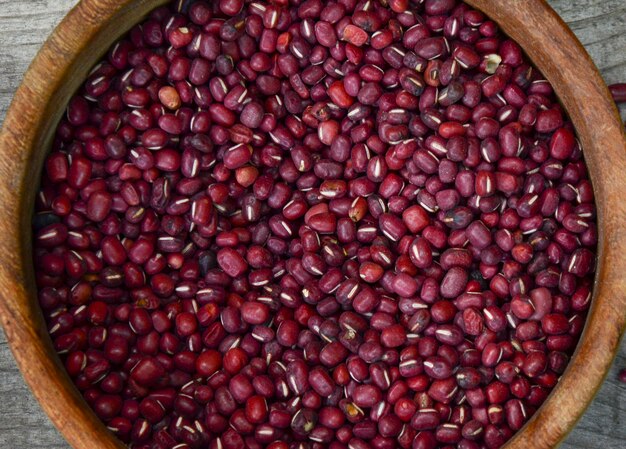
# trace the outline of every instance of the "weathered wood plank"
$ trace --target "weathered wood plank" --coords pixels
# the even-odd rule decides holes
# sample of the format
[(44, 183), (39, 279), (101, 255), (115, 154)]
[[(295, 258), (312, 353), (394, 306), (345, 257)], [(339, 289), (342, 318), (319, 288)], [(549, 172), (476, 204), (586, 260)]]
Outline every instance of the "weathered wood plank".
[[(9, 102), (25, 71), (41, 44), (66, 12), (75, 4), (77, 0), (0, 0), (0, 40), (3, 44), (0, 54), (0, 121), (4, 116)], [(585, 46), (609, 83), (626, 81), (626, 4), (621, 0), (549, 0), (550, 4), (559, 12)], [(68, 446), (43, 413), (25, 385), (16, 367), (3, 334), (0, 329), (0, 401), (2, 411), (0, 415), (0, 447), (16, 449), (67, 449)], [(616, 381), (618, 367), (626, 367), (626, 340), (611, 370), (595, 400), (577, 426), (562, 445), (563, 449), (593, 448), (620, 449), (625, 446), (626, 436), (626, 386)], [(626, 118), (626, 108), (622, 109)]]

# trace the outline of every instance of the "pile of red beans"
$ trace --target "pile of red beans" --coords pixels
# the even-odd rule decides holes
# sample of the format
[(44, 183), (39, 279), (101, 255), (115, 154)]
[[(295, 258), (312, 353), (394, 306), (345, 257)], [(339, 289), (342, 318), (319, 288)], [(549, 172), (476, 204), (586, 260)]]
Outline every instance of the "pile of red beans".
[(455, 0), (274, 0), (270, 1), (217, 0), (176, 3), (156, 10), (110, 50), (71, 100), (46, 161), (34, 219), (34, 261), (40, 301), (53, 342), (75, 384), (97, 415), (118, 438), (136, 449), (371, 449), (500, 448), (533, 414), (559, 380), (582, 331), (591, 296), (597, 236), (592, 188), (575, 134), (550, 85), (489, 18)]

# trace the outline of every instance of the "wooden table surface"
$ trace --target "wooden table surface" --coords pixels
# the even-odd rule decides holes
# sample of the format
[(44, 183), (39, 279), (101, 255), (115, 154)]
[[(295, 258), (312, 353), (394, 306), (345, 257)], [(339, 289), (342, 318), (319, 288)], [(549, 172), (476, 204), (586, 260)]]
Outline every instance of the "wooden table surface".
[[(78, 1), (74, 0), (0, 0), (0, 41), (2, 45), (0, 52), (0, 122), (4, 117), (6, 110), (26, 68), (47, 36), (65, 14)], [(608, 84), (626, 80), (626, 3), (622, 0), (548, 0), (571, 27), (585, 46), (600, 69)], [(43, 413), (23, 381), (0, 328), (0, 449), (69, 449), (68, 445)], [(624, 340), (619, 354), (605, 382), (595, 400), (574, 430), (560, 447), (564, 449), (587, 448), (626, 449), (626, 384), (620, 384), (616, 378), (620, 367), (626, 367), (626, 340)], [(626, 107), (623, 112), (626, 117)]]

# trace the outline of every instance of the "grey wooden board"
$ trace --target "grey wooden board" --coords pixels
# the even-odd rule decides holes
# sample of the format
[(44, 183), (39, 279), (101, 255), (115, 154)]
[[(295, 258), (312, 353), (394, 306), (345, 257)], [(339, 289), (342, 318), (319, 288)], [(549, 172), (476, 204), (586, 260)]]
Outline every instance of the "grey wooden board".
[[(40, 46), (65, 13), (75, 4), (77, 0), (0, 0), (0, 121), (3, 117), (24, 72)], [(622, 0), (549, 0), (550, 4), (559, 12), (585, 46), (609, 83), (626, 81), (626, 3)], [(69, 449), (68, 445), (46, 417), (26, 386), (16, 366), (0, 328), (0, 449)], [(581, 420), (562, 445), (562, 449), (591, 448), (626, 449), (626, 384), (620, 384), (616, 379), (620, 367), (626, 367), (626, 340), (624, 340), (619, 354), (595, 400)], [(626, 107), (622, 113), (626, 118)]]

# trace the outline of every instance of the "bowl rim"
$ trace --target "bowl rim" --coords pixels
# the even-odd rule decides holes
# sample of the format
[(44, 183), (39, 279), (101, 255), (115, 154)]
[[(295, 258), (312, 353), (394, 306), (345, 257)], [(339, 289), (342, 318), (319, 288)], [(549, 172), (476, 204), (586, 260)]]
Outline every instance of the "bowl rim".
[[(597, 209), (598, 234), (597, 261), (592, 300), (583, 332), (570, 362), (556, 387), (530, 420), (508, 443), (507, 448), (523, 449), (529, 447), (540, 449), (555, 447), (573, 428), (601, 386), (615, 356), (626, 325), (626, 280), (623, 275), (626, 265), (624, 253), (626, 242), (626, 211), (622, 199), (626, 189), (626, 143), (623, 123), (606, 84), (587, 51), (561, 17), (543, 0), (516, 2), (513, 10), (508, 0), (465, 0), (471, 5), (484, 12), (490, 19), (494, 20), (507, 35), (519, 43), (532, 62), (548, 79), (573, 123), (582, 146), (592, 183)], [(530, 29), (533, 33), (524, 33), (523, 29)]]
[[(90, 67), (80, 60), (99, 37), (109, 45), (128, 29), (119, 23), (129, 24), (129, 17), (140, 15), (167, 0), (82, 0), (67, 15), (44, 44), (26, 73), (8, 110), (0, 136), (0, 233), (10, 238), (0, 239), (0, 252), (6, 255), (0, 267), (0, 318), (11, 349), (24, 378), (44, 410), (69, 443), (76, 449), (92, 449), (95, 441), (103, 449), (125, 448), (106, 428), (89, 408), (71, 382), (54, 350), (36, 302), (31, 254), (30, 221), (34, 203), (33, 180), (41, 172), (30, 167), (41, 165), (44, 151), (36, 151), (58, 122), (48, 118), (54, 110), (60, 117), (59, 99), (69, 95), (63, 88), (68, 75), (76, 73), (86, 75)], [(583, 334), (565, 373), (548, 398), (533, 417), (505, 446), (510, 449), (548, 449), (559, 443), (574, 426), (601, 385), (615, 355), (626, 321), (626, 258), (622, 253), (626, 246), (626, 143), (620, 117), (602, 77), (582, 45), (555, 11), (543, 0), (531, 0), (516, 3), (512, 10), (510, 0), (465, 0), (497, 22), (501, 29), (520, 44), (532, 61), (548, 78), (573, 122), (583, 147), (596, 197), (599, 228), (598, 261), (592, 302)], [(96, 63), (95, 56), (86, 62)]]

